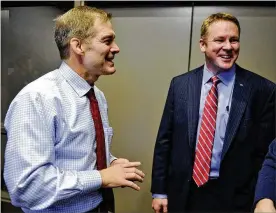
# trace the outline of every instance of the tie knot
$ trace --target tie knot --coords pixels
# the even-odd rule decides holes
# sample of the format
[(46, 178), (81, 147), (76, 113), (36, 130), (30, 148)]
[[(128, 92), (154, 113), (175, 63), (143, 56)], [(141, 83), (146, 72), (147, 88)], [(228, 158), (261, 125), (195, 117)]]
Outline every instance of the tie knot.
[(218, 86), (216, 85), (222, 81), (217, 77), (217, 76), (213, 76), (211, 79), (212, 83), (216, 86)]
[(94, 91), (94, 88), (91, 88), (87, 93), (88, 98), (91, 99), (96, 99)]

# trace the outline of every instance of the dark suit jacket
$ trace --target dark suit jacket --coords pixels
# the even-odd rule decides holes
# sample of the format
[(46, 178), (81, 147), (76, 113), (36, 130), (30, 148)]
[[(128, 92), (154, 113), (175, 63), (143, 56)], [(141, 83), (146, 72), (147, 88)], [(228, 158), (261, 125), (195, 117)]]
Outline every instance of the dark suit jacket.
[(259, 174), (258, 182), (257, 182), (255, 194), (255, 202), (254, 202), (256, 205), (256, 202), (264, 198), (266, 198), (270, 199), (274, 201), (274, 204), (276, 204), (276, 137), (275, 139), (272, 143), (269, 148), (269, 151), (266, 157), (261, 170)]
[[(217, 201), (223, 210), (238, 211), (247, 211), (251, 210), (254, 198), (254, 191), (259, 169), (260, 169), (269, 145), (275, 136), (275, 112), (274, 107), (275, 87), (274, 83), (258, 75), (244, 69), (237, 65), (236, 70), (236, 75), (230, 111), (221, 158), (220, 176), (218, 180), (218, 191), (219, 195)], [(192, 71), (173, 78), (171, 82), (155, 146), (152, 173), (152, 181), (151, 192), (159, 194), (168, 194), (168, 208), (170, 212), (181, 212), (185, 211), (190, 184), (192, 177), (192, 171), (195, 153), (196, 138), (199, 115), (200, 96), (203, 72), (203, 66)]]

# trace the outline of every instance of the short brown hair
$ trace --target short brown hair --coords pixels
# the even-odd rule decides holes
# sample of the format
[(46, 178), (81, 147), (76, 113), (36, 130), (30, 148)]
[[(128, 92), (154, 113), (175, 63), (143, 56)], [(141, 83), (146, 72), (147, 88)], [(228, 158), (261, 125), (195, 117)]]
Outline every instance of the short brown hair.
[(89, 37), (93, 35), (93, 27), (96, 20), (99, 19), (104, 22), (110, 21), (112, 17), (111, 13), (108, 13), (100, 9), (90, 7), (86, 6), (78, 6), (68, 11), (64, 14), (60, 16), (55, 19), (55, 30), (54, 35), (55, 41), (59, 50), (60, 55), (61, 59), (66, 59), (70, 57), (69, 48), (69, 43), (71, 38), (75, 37), (81, 40), (84, 40)]
[(219, 21), (229, 21), (237, 25), (239, 32), (239, 36), (241, 31), (240, 26), (238, 19), (234, 16), (228, 13), (216, 13), (211, 15), (203, 21), (203, 23), (201, 27), (201, 38), (203, 38), (207, 35), (209, 26), (213, 23)]

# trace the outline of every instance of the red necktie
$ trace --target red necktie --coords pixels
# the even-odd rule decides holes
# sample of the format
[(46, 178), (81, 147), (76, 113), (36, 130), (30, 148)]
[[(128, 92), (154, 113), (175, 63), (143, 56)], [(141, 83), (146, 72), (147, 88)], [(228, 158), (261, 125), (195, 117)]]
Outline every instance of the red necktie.
[(198, 187), (202, 186), (208, 181), (210, 172), (211, 159), (214, 140), (216, 125), (218, 98), (217, 84), (221, 81), (217, 76), (212, 76), (211, 80), (213, 84), (206, 98), (205, 104), (202, 117), (200, 130), (196, 149), (194, 165), (193, 170), (193, 178)]
[(94, 123), (96, 135), (96, 153), (97, 160), (96, 162), (98, 171), (106, 168), (106, 160), (105, 141), (103, 127), (101, 117), (97, 100), (95, 96), (94, 90), (93, 88), (88, 92), (88, 96), (90, 101), (90, 108), (92, 116)]
[[(100, 113), (99, 106), (97, 100), (95, 96), (94, 90), (92, 87), (88, 93), (88, 97), (90, 101), (90, 108), (92, 116), (94, 123), (96, 135), (96, 155), (97, 159), (96, 162), (97, 166), (97, 170), (101, 170), (107, 168), (106, 157), (105, 141), (103, 127)], [(103, 202), (100, 207), (102, 209), (100, 209), (102, 213), (109, 211), (114, 212), (115, 207), (114, 206), (114, 199), (113, 192), (111, 188), (101, 188), (100, 190), (102, 194), (103, 198)]]

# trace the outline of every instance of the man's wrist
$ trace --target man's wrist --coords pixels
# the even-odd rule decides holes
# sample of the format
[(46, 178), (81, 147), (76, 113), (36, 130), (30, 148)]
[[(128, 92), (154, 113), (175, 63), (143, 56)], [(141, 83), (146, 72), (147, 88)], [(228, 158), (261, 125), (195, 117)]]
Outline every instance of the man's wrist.
[(112, 167), (113, 163), (116, 163), (114, 162), (118, 159), (116, 158), (112, 160), (110, 164)]
[(165, 194), (154, 194), (156, 193), (152, 194), (152, 198), (155, 199), (155, 198), (160, 199), (167, 199), (167, 195)]

